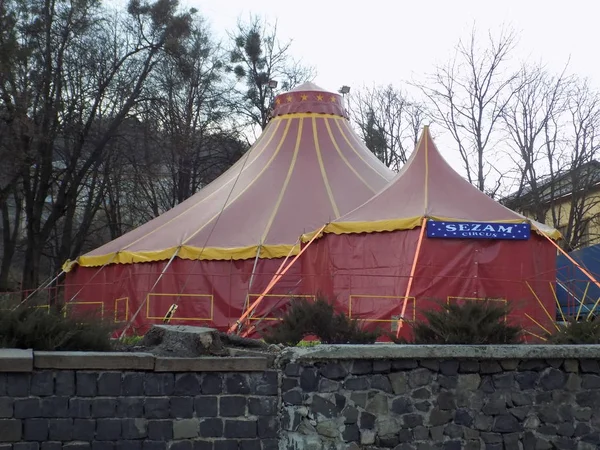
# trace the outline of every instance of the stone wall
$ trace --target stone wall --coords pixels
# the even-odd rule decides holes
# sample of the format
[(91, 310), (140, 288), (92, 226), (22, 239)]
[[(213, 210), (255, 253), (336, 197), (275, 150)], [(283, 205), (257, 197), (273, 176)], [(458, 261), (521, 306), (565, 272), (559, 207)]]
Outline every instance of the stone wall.
[(289, 349), (281, 353), (273, 369), (265, 358), (165, 358), (144, 354), (49, 353), (0, 349), (0, 450), (162, 450), (369, 450), (384, 449), (405, 450), (456, 449), (523, 450), (568, 449), (585, 450), (600, 449), (600, 346), (503, 346), (499, 347), (374, 345), (370, 346), (320, 346), (310, 349)]
[[(61, 449), (82, 450), (160, 450), (169, 448), (173, 450), (276, 450), (278, 446), (278, 372), (267, 369), (261, 358), (206, 358), (202, 361), (134, 355), (46, 354), (33, 355), (30, 371), (8, 364), (0, 354), (0, 450), (57, 450)], [(26, 357), (22, 354), (18, 364), (22, 365)]]
[[(455, 449), (524, 450), (545, 449), (600, 449), (600, 352), (596, 349), (580, 360), (573, 351), (554, 351), (549, 345), (537, 353), (526, 348), (514, 352), (512, 359), (510, 351), (486, 357), (477, 356), (478, 352), (468, 348), (457, 348), (453, 356), (449, 348), (437, 352), (431, 349), (409, 349), (415, 358), (398, 346), (394, 348), (347, 349), (341, 348), (300, 353), (283, 363), (282, 394), (282, 449), (314, 450), (370, 448), (404, 450)], [(448, 356), (435, 357), (436, 352)], [(530, 354), (522, 357), (528, 349)]]

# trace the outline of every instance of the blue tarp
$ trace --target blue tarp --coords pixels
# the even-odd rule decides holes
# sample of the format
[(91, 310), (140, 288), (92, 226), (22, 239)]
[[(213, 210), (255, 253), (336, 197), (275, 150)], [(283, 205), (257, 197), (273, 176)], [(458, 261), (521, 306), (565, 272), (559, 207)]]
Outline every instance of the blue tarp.
[[(563, 255), (559, 255), (557, 259), (557, 279), (556, 292), (563, 314), (570, 316), (576, 316), (582, 302), (581, 314), (587, 316), (593, 309), (595, 304), (600, 297), (600, 289), (579, 269)], [(598, 244), (575, 251), (569, 253), (569, 256), (594, 276), (597, 280), (600, 279), (600, 244)], [(559, 311), (557, 311), (557, 318), (562, 319)], [(600, 306), (599, 308), (593, 313), (600, 312)]]

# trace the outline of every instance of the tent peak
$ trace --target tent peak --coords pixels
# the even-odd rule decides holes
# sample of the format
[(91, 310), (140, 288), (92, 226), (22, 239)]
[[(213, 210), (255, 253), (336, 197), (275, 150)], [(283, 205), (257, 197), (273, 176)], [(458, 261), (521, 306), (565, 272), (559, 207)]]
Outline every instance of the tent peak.
[(311, 82), (306, 82), (294, 88), (287, 92), (277, 95), (274, 100), (273, 109), (273, 117), (290, 114), (302, 113), (323, 114), (338, 116), (348, 118), (348, 114), (345, 107), (343, 97), (339, 94), (325, 90)]

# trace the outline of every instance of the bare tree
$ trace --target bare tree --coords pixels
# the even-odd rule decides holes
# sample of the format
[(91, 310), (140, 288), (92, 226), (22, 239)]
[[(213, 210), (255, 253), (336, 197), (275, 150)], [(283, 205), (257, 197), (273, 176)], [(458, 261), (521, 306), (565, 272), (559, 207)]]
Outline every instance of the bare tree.
[(367, 147), (387, 166), (396, 171), (407, 161), (410, 152), (416, 145), (419, 133), (425, 119), (424, 108), (419, 104), (407, 98), (405, 94), (391, 85), (382, 87), (365, 88), (349, 97), (349, 108), (352, 121), (357, 125), (360, 134)]
[(491, 151), (499, 139), (498, 130), (505, 107), (518, 89), (516, 82), (519, 72), (509, 68), (509, 59), (516, 42), (516, 36), (511, 32), (502, 31), (498, 37), (494, 37), (489, 31), (486, 46), (480, 47), (476, 31), (474, 28), (467, 40), (459, 40), (454, 57), (445, 65), (440, 67), (422, 83), (414, 83), (429, 101), (429, 107), (432, 118), (449, 132), (457, 144), (469, 181), (482, 191), (494, 194), (501, 185), (497, 181), (493, 187), (487, 185), (489, 172), (494, 170), (493, 162), (489, 160)]
[[(12, 144), (25, 158), (19, 173), (22, 184), (26, 225), (26, 244), (23, 287), (34, 287), (39, 283), (40, 266), (45, 249), (52, 236), (59, 237), (57, 260), (64, 260), (78, 253), (78, 237), (87, 235), (87, 228), (100, 203), (102, 187), (95, 176), (108, 144), (125, 118), (140, 98), (145, 82), (163, 51), (177, 52), (179, 39), (189, 31), (190, 14), (178, 14), (176, 0), (157, 0), (152, 4), (133, 0), (129, 3), (127, 28), (106, 27), (111, 21), (102, 16), (96, 1), (90, 0), (68, 3), (45, 0), (11, 0), (11, 9), (18, 12), (13, 31), (18, 35), (19, 49), (2, 63), (11, 69), (0, 74), (0, 94), (4, 108), (12, 119), (27, 117), (31, 126), (27, 130), (12, 128)], [(82, 209), (78, 201), (85, 197), (90, 203)]]
[[(258, 125), (261, 129), (265, 128), (270, 118), (270, 112), (273, 100), (277, 93), (291, 89), (297, 85), (313, 79), (315, 75), (314, 69), (292, 59), (290, 53), (291, 41), (281, 43), (278, 38), (277, 31), (277, 24), (271, 25), (259, 17), (251, 17), (248, 22), (239, 21), (237, 29), (231, 36), (233, 43), (233, 47), (230, 52), (231, 65), (228, 69), (233, 72), (239, 82), (243, 82), (244, 87), (236, 89), (232, 105), (252, 124)], [(279, 82), (277, 88), (273, 88), (268, 85), (271, 80)]]

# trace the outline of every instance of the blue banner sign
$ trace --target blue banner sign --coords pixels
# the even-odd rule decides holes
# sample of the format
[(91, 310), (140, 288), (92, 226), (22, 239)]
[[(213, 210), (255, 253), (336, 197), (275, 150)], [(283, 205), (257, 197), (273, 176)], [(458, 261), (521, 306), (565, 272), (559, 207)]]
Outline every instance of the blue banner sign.
[(530, 238), (531, 227), (529, 223), (508, 223), (474, 222), (457, 222), (427, 221), (427, 238), (438, 238), (451, 239), (455, 238), (466, 239), (492, 239), (515, 240), (526, 240)]

